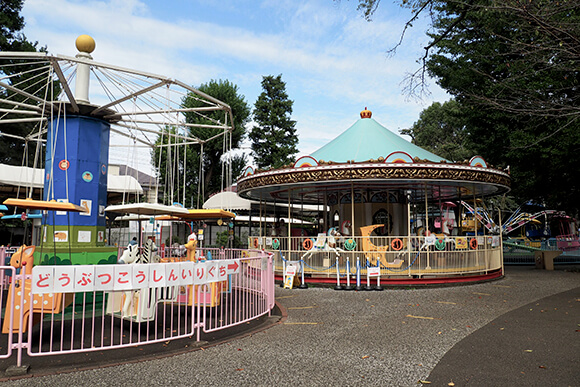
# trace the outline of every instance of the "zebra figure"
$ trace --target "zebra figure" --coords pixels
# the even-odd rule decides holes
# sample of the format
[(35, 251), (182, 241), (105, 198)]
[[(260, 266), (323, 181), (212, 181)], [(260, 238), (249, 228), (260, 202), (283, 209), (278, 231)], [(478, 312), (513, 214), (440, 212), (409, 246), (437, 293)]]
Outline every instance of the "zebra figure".
[(138, 258), (137, 263), (158, 263), (162, 257), (154, 253), (158, 250), (152, 239), (148, 239), (142, 249), (141, 253)]

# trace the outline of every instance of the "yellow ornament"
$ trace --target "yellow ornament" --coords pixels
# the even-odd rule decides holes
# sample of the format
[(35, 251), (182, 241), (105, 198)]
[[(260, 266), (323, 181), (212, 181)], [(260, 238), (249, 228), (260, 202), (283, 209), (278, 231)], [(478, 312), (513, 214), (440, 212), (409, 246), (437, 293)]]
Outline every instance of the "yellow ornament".
[(90, 36), (85, 34), (81, 35), (77, 38), (75, 43), (77, 48), (79, 52), (84, 52), (89, 53), (89, 54), (93, 52), (96, 46), (95, 40)]

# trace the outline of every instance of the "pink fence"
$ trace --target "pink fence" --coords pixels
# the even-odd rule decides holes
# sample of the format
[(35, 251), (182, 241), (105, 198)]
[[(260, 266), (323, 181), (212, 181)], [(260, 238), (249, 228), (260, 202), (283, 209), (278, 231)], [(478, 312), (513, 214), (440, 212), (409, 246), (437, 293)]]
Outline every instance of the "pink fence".
[(17, 273), (12, 266), (0, 266), (1, 283), (2, 329), (0, 359), (13, 356), (12, 350), (17, 351), (16, 365), (20, 366), (23, 350), (30, 356), (41, 356), (105, 350), (146, 344), (194, 336), (199, 340), (201, 333), (219, 330), (237, 325), (270, 313), (274, 305), (274, 279), (272, 255), (260, 250), (201, 250), (203, 257), (211, 255), (212, 260), (195, 262), (176, 259), (162, 263), (113, 265), (35, 266), (31, 274)]

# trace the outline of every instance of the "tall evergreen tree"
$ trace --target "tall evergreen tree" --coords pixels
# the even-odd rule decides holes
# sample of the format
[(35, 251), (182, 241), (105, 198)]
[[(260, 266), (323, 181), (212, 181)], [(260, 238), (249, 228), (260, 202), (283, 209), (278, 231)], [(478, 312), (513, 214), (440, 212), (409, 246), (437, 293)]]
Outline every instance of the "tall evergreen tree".
[(278, 168), (294, 162), (293, 156), (298, 152), (297, 148), (298, 140), (295, 127), (296, 122), (290, 119), (292, 112), (293, 101), (289, 99), (286, 90), (286, 84), (282, 80), (282, 75), (275, 76), (264, 76), (262, 82), (263, 91), (257, 99), (253, 113), (254, 120), (257, 124), (250, 132), (249, 137), (255, 162), (258, 168)]

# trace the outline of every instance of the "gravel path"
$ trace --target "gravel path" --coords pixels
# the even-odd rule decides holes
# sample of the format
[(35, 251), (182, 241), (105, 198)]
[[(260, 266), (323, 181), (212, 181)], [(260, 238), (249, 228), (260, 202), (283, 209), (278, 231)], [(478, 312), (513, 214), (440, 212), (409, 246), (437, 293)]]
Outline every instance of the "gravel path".
[(541, 271), (526, 267), (507, 267), (505, 279), (482, 284), (443, 288), (386, 290), (382, 292), (345, 292), (324, 288), (296, 289), (292, 290), (277, 288), (277, 301), (288, 312), (285, 321), (267, 330), (223, 344), (168, 358), (80, 372), (10, 381), (10, 386), (48, 385), (53, 386), (135, 386), (164, 385), (267, 386), (281, 384), (294, 386), (361, 385), (390, 386), (416, 386), (419, 380), (425, 380), (446, 352), (466, 336), (503, 314), (541, 298), (578, 287), (580, 274), (561, 270)]

